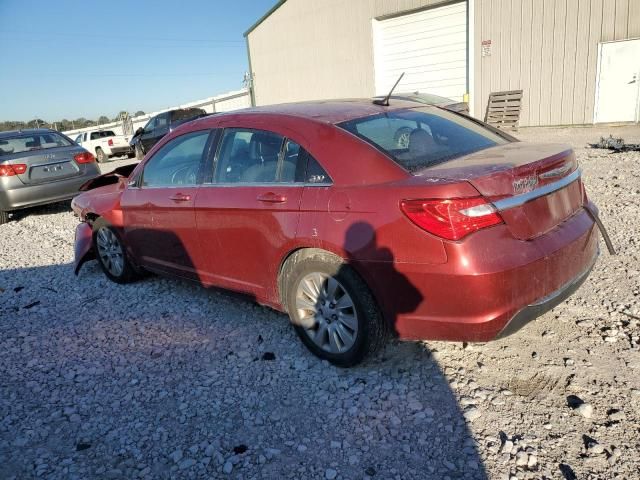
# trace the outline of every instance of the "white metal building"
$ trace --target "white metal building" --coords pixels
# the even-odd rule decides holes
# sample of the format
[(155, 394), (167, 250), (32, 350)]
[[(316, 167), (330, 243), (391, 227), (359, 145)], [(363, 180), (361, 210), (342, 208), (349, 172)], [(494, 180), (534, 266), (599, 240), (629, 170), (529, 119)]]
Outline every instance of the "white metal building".
[(640, 118), (640, 0), (313, 0), (281, 0), (245, 33), (253, 85), (253, 102), (258, 105), (314, 99), (368, 97), (386, 93), (401, 73), (406, 73), (397, 91), (434, 93), (457, 100), (468, 99), (472, 114), (483, 119), (489, 92), (523, 89), (523, 101), (520, 125), (570, 125), (600, 122), (638, 122)]

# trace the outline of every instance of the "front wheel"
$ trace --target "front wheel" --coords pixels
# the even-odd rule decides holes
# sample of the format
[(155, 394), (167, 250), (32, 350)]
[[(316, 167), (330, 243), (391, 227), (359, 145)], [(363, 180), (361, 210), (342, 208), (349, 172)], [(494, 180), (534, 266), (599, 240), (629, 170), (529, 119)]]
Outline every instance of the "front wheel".
[(94, 232), (93, 237), (94, 249), (100, 265), (105, 275), (113, 282), (122, 284), (134, 281), (137, 277), (135, 269), (127, 258), (126, 251), (119, 235), (114, 228), (109, 225), (103, 220), (99, 219), (94, 224)]
[(320, 253), (303, 259), (295, 264), (288, 274), (287, 308), (291, 320), (297, 333), (307, 348), (317, 356), (338, 366), (345, 367), (356, 365), (383, 346), (387, 337), (387, 329), (371, 292), (359, 275), (350, 267), (332, 255)]
[(0, 225), (3, 224), (5, 224), (9, 222), (9, 213), (5, 211), (0, 210)]

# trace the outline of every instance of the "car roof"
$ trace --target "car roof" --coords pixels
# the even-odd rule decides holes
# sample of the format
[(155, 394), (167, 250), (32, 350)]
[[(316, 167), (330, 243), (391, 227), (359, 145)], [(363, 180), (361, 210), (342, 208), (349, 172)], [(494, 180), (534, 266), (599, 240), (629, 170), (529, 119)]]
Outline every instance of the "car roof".
[(423, 108), (427, 105), (404, 99), (392, 100), (389, 106), (375, 105), (371, 99), (346, 99), (344, 100), (327, 100), (291, 103), (256, 107), (228, 112), (229, 115), (246, 114), (267, 114), (293, 116), (333, 124), (395, 110), (411, 108)]
[(17, 135), (25, 135), (41, 133), (49, 133), (53, 132), (60, 133), (56, 131), (51, 129), (46, 128), (42, 128), (36, 129), (31, 128), (29, 129), (13, 130), (0, 132), (0, 138), (13, 137)]

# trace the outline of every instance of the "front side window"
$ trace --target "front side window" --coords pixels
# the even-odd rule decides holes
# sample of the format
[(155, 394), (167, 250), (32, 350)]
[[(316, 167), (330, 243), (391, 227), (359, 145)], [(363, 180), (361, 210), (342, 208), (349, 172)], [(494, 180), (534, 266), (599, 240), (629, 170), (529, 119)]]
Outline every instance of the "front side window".
[(192, 186), (197, 184), (198, 174), (200, 165), (210, 132), (208, 130), (186, 134), (172, 140), (159, 149), (144, 167), (142, 177), (141, 186), (148, 187)]
[(29, 151), (42, 150), (69, 146), (73, 144), (64, 137), (54, 132), (41, 133), (25, 135), (18, 135), (14, 137), (5, 138), (0, 141), (0, 155), (4, 155), (20, 153)]
[(81, 143), (82, 139), (82, 134), (81, 134), (77, 136), (75, 140), (76, 143)]
[(155, 128), (162, 128), (166, 127), (168, 123), (167, 118), (167, 114), (162, 114), (157, 117)]
[(154, 129), (156, 125), (157, 117), (152, 117), (148, 122), (143, 128), (145, 132), (150, 132)]
[(409, 172), (413, 172), (491, 147), (507, 143), (505, 138), (470, 120), (451, 112), (433, 107), (418, 108), (392, 111), (341, 123), (339, 126), (381, 150)]

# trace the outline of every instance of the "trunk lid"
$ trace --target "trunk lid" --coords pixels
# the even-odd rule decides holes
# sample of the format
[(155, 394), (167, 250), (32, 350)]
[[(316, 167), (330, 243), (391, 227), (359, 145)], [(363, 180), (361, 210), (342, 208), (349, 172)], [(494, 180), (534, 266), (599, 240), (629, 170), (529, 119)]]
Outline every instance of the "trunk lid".
[(476, 188), (481, 195), (494, 203), (513, 235), (519, 239), (530, 239), (547, 232), (571, 216), (583, 206), (583, 189), (574, 152), (569, 146), (558, 144), (534, 144), (522, 142), (515, 142), (480, 151), (418, 172), (418, 176), (465, 180)]
[(50, 182), (81, 175), (84, 170), (84, 166), (76, 163), (73, 156), (86, 151), (81, 147), (73, 145), (71, 146), (29, 151), (20, 153), (12, 156), (9, 163), (24, 164), (28, 165), (26, 171), (22, 174), (17, 175), (20, 180), (25, 184), (38, 184)]

